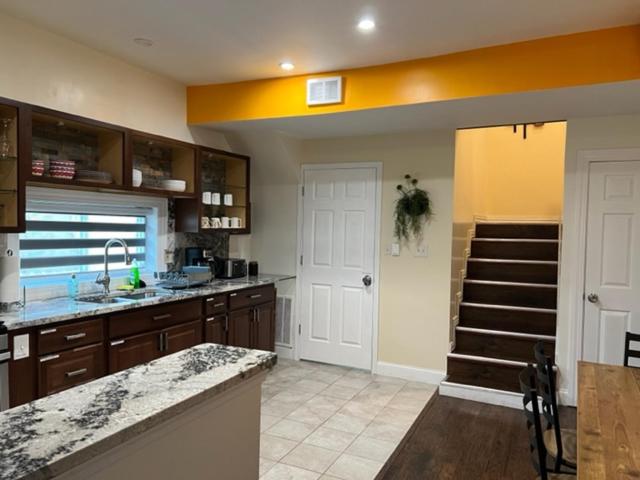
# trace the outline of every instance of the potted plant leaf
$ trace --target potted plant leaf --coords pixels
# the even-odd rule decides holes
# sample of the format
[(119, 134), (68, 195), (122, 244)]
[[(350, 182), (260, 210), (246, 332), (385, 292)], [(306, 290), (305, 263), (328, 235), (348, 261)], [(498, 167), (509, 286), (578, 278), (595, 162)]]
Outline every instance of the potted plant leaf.
[(394, 234), (397, 239), (409, 241), (412, 234), (417, 239), (421, 239), (424, 224), (433, 216), (431, 201), (428, 192), (418, 187), (418, 180), (407, 173), (405, 176), (405, 185), (397, 185), (397, 190), (401, 196), (396, 202), (394, 215), (395, 223)]

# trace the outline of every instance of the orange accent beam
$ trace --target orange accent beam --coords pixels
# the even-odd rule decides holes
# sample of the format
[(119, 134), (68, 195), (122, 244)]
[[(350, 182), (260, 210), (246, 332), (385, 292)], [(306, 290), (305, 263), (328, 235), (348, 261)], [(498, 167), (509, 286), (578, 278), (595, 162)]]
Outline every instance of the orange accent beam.
[[(187, 87), (187, 116), (189, 124), (212, 123), (312, 115), (494, 95), (640, 79), (640, 25), (634, 25), (528, 41), (397, 63), (319, 74), (220, 84)], [(343, 104), (310, 107), (306, 105), (306, 81), (309, 77), (342, 75), (344, 89)]]

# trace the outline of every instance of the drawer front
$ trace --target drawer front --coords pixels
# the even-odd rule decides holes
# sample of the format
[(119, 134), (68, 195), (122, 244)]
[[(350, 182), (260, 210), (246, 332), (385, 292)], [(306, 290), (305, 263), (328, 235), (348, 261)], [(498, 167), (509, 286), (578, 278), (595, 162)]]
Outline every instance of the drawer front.
[(243, 290), (238, 292), (229, 293), (229, 306), (230, 310), (238, 309), (269, 302), (275, 300), (275, 288), (272, 286), (267, 286), (263, 287), (260, 287)]
[(227, 308), (227, 297), (226, 293), (221, 295), (217, 295), (210, 297), (204, 299), (204, 311), (206, 316), (209, 316), (226, 312)]
[(201, 300), (197, 299), (187, 302), (169, 303), (146, 308), (138, 309), (126, 313), (118, 314), (111, 316), (109, 320), (109, 336), (111, 339), (164, 328), (173, 325), (199, 319), (201, 315)]
[(61, 353), (38, 357), (39, 393), (40, 397), (52, 394), (103, 376), (105, 374), (104, 367), (104, 354), (103, 343), (79, 347)]
[(91, 320), (78, 322), (61, 326), (39, 329), (37, 337), (38, 347), (38, 354), (41, 355), (57, 352), (80, 346), (98, 343), (103, 341), (103, 319), (100, 318)]

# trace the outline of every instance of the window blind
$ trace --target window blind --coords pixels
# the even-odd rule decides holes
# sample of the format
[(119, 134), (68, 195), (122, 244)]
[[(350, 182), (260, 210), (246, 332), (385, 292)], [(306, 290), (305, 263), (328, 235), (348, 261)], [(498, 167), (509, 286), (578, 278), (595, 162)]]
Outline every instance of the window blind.
[[(48, 275), (103, 271), (104, 261), (104, 245), (111, 238), (121, 238), (128, 244), (130, 256), (143, 268), (147, 249), (146, 226), (146, 215), (138, 215), (88, 214), (84, 213), (64, 212), (26, 211), (26, 233), (20, 234), (20, 268), (22, 277), (34, 277)], [(129, 268), (124, 261), (124, 249), (117, 244), (109, 249), (110, 271)]]

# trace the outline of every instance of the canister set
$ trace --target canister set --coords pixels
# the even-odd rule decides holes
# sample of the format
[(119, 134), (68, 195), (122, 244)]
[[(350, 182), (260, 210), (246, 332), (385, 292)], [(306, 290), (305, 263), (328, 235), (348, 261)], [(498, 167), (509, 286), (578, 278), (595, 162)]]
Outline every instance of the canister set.
[(217, 192), (202, 192), (202, 200), (203, 204), (210, 205), (221, 205), (221, 198), (224, 206), (233, 206), (233, 195), (228, 193), (223, 195)]
[(211, 218), (202, 216), (201, 219), (201, 228), (206, 229), (215, 229), (219, 228), (226, 229), (237, 229), (242, 228), (242, 221), (240, 217), (211, 217)]

